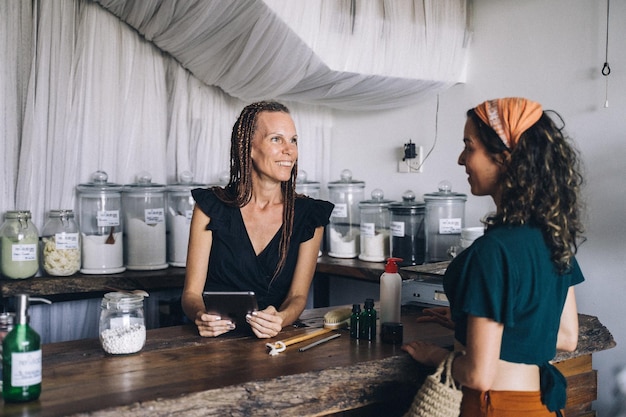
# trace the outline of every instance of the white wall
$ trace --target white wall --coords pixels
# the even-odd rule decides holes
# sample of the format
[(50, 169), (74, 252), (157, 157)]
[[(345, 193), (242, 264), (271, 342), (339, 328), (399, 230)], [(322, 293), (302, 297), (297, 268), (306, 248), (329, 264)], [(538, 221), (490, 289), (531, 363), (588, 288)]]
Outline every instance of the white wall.
[[(526, 96), (543, 104), (544, 108), (557, 110), (565, 120), (566, 128), (581, 150), (586, 167), (587, 241), (581, 248), (578, 257), (587, 281), (577, 288), (579, 312), (596, 316), (612, 333), (618, 344), (616, 348), (594, 355), (594, 368), (599, 370), (599, 399), (594, 405), (599, 414), (607, 416), (613, 400), (615, 366), (626, 364), (626, 328), (623, 324), (626, 308), (623, 298), (626, 293), (626, 169), (623, 164), (626, 153), (626, 51), (623, 46), (626, 38), (626, 1), (611, 2), (609, 61), (612, 71), (609, 77), (609, 108), (604, 108), (606, 79), (600, 71), (605, 60), (606, 2), (583, 0), (475, 0), (473, 42), (471, 49), (467, 84), (455, 86), (440, 96), (437, 143), (421, 174), (398, 174), (396, 161), (402, 154), (402, 146), (409, 138), (428, 150), (434, 141), (436, 99), (429, 99), (419, 105), (390, 112), (359, 114), (344, 112), (335, 114), (331, 167), (331, 179), (338, 179), (342, 169), (351, 168), (354, 178), (366, 181), (366, 197), (375, 188), (382, 188), (387, 198), (400, 199), (402, 192), (412, 188), (418, 195), (436, 190), (439, 180), (450, 179), (455, 191), (469, 193), (464, 170), (455, 163), (460, 150), (466, 110), (487, 99), (505, 96)], [(466, 223), (474, 226), (483, 214), (494, 208), (489, 198), (470, 197), (466, 205)]]

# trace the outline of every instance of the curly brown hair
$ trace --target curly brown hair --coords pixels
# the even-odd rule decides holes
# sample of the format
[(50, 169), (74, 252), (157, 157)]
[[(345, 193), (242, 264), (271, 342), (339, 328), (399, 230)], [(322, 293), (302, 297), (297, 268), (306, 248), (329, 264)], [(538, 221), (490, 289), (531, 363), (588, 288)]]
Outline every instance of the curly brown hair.
[(472, 109), (466, 113), (477, 126), (480, 139), (494, 159), (504, 166), (502, 177), (502, 193), (498, 212), (487, 220), (490, 225), (505, 224), (521, 225), (530, 224), (540, 227), (551, 252), (551, 258), (560, 274), (566, 273), (571, 265), (571, 261), (579, 246), (585, 239), (583, 235), (584, 230), (581, 219), (582, 204), (579, 196), (583, 181), (580, 154), (564, 133), (562, 117), (555, 112), (551, 112), (559, 118), (563, 126), (559, 128), (545, 111), (538, 121), (521, 135), (519, 141), (512, 151), (506, 147), (492, 128), (483, 122)]
[[(262, 101), (248, 105), (243, 109), (233, 127), (231, 137), (230, 164), (230, 174), (229, 183), (223, 188), (213, 186), (213, 190), (219, 199), (230, 206), (243, 207), (252, 199), (252, 175), (251, 142), (257, 127), (258, 115), (263, 112), (279, 112), (290, 113), (287, 107), (277, 101)], [(279, 261), (274, 272), (273, 278), (277, 276), (283, 268), (285, 263), (293, 229), (293, 224), (296, 193), (295, 189), (297, 173), (297, 160), (292, 169), (291, 179), (281, 184), (281, 188), (283, 196), (283, 224), (279, 249)]]

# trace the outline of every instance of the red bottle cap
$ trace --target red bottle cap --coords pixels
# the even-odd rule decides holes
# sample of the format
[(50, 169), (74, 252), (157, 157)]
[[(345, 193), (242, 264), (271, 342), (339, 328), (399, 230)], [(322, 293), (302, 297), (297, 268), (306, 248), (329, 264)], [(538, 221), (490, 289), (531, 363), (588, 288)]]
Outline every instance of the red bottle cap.
[(393, 258), (388, 258), (385, 267), (385, 272), (388, 273), (397, 273), (398, 271), (398, 267), (397, 262), (400, 262), (404, 259), (400, 258), (395, 258), (391, 257)]

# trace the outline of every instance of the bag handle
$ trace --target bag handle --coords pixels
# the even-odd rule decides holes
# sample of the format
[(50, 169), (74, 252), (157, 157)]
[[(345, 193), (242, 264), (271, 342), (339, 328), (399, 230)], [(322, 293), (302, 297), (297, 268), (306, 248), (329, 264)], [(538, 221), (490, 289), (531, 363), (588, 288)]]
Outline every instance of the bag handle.
[[(460, 355), (464, 354), (464, 352), (459, 352), (451, 351), (446, 357), (439, 365), (435, 372), (433, 376), (444, 383), (448, 387), (455, 389), (460, 389), (461, 385), (457, 385), (452, 376), (452, 364), (456, 357)], [(445, 370), (444, 380), (441, 378)]]

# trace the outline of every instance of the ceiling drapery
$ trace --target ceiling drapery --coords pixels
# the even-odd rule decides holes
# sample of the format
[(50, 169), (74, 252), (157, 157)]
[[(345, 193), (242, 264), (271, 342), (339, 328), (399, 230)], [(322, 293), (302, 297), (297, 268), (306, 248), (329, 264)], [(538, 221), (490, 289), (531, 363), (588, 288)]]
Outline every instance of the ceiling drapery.
[(234, 1), (212, 0), (95, 0), (134, 28), (148, 40), (173, 57), (205, 84), (219, 87), (228, 94), (247, 102), (268, 98), (322, 105), (349, 110), (378, 110), (408, 105), (465, 79), (468, 12), (467, 0), (396, 0), (366, 1), (308, 0), (304, 2), (285, 0), (242, 0)]

